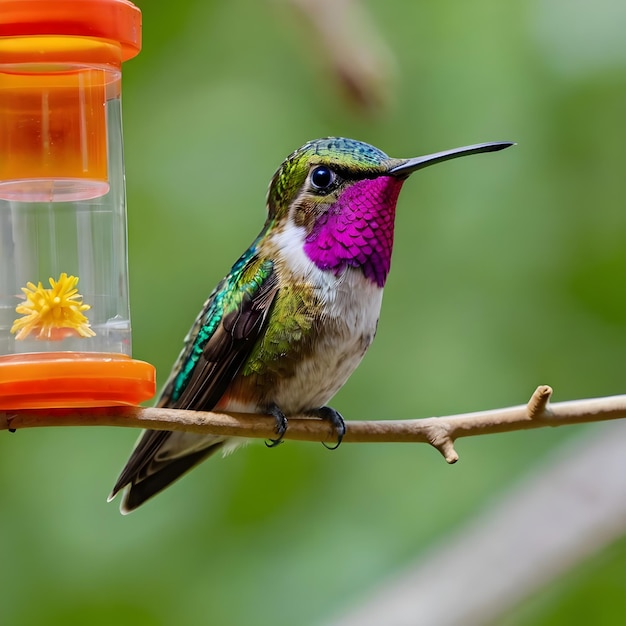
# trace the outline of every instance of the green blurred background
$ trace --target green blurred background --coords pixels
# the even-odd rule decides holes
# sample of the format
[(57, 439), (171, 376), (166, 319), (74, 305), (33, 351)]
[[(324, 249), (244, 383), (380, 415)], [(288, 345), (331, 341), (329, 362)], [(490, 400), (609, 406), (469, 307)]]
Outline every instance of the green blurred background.
[[(124, 115), (134, 356), (154, 363), (163, 382), (192, 321), (208, 293), (262, 227), (267, 181), (285, 156), (308, 139), (330, 135), (350, 136), (372, 143), (394, 156), (411, 156), (480, 141), (515, 140), (518, 146), (505, 152), (452, 162), (419, 173), (405, 185), (398, 207), (396, 243), (377, 339), (362, 365), (332, 403), (349, 419), (411, 418), (493, 408), (525, 402), (538, 384), (552, 384), (556, 401), (623, 393), (626, 344), (626, 210), (626, 37), (626, 6), (622, 0), (566, 1), (387, 2), (370, 0), (361, 5), (371, 21), (351, 36), (381, 64), (358, 98), (347, 97), (345, 72), (318, 45), (318, 34), (291, 1), (137, 0), (143, 12), (144, 48), (124, 70)], [(416, 561), (431, 545), (498, 498), (562, 442), (603, 426), (595, 425), (468, 439), (457, 444), (462, 460), (452, 467), (424, 445), (345, 445), (332, 454), (319, 445), (289, 442), (272, 451), (255, 444), (223, 460), (214, 458), (133, 515), (124, 518), (105, 498), (137, 435), (127, 429), (44, 429), (2, 434), (0, 449), (0, 623), (13, 626), (74, 625), (319, 624), (356, 604), (387, 577)], [(626, 544), (620, 540), (508, 615), (509, 624), (577, 624), (583, 606), (602, 605), (602, 624), (619, 623), (626, 608)]]

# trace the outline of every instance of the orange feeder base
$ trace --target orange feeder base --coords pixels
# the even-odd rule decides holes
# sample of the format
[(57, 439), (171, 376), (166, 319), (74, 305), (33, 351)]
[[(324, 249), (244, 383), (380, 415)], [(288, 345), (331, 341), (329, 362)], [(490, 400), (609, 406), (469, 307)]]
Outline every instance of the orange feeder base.
[(155, 367), (146, 362), (135, 360), (125, 355), (110, 353), (97, 353), (57, 352), (21, 354), (0, 357), (0, 410), (112, 406), (123, 405), (136, 405), (153, 397), (156, 389)]

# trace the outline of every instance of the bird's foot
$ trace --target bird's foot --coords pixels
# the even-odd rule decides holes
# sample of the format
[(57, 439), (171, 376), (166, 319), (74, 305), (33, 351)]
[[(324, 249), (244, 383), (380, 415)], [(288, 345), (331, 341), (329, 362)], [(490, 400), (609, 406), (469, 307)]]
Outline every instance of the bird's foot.
[(288, 426), (288, 420), (284, 414), (277, 405), (273, 404), (268, 407), (268, 413), (274, 417), (275, 421), (275, 431), (277, 435), (277, 439), (271, 439), (264, 444), (269, 448), (275, 447), (281, 443)]
[(341, 443), (346, 432), (345, 420), (339, 412), (331, 407), (327, 406), (322, 407), (308, 412), (309, 415), (316, 417), (329, 422), (335, 429), (337, 437), (336, 445), (330, 446), (323, 442), (322, 443), (328, 450), (334, 450), (338, 448)]

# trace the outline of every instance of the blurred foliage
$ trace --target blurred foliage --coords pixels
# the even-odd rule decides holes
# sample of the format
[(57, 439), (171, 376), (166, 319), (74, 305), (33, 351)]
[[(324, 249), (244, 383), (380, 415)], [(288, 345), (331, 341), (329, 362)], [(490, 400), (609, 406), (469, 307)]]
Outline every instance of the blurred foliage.
[[(377, 339), (363, 364), (332, 404), (349, 419), (406, 418), (467, 411), (523, 403), (540, 382), (554, 385), (556, 400), (624, 393), (623, 359), (626, 352), (626, 227), (624, 162), (626, 93), (626, 5), (619, 0), (580, 1), (364, 2), (397, 62), (387, 109), (363, 115), (345, 100), (329, 67), (319, 62), (295, 10), (284, 1), (137, 0), (144, 17), (144, 49), (124, 70), (124, 103), (134, 355), (156, 364), (162, 383), (204, 298), (262, 227), (266, 184), (286, 154), (310, 138), (336, 134), (363, 139), (396, 156), (411, 156), (486, 140), (515, 140), (520, 145), (505, 152), (452, 162), (420, 172), (406, 186), (399, 201), (395, 252)], [(137, 434), (121, 429), (62, 429), (3, 433), (0, 456), (0, 623), (14, 626), (49, 625), (315, 624), (353, 603), (497, 496), (563, 439), (585, 432), (583, 427), (479, 438), (460, 442), (461, 462), (450, 468), (428, 446), (345, 446), (331, 454), (320, 445), (288, 443), (273, 451), (256, 444), (224, 460), (213, 459), (133, 515), (124, 518), (104, 500)], [(609, 625), (625, 612), (623, 544), (567, 577), (528, 606), (514, 624), (575, 624), (585, 603), (603, 607), (588, 620)]]

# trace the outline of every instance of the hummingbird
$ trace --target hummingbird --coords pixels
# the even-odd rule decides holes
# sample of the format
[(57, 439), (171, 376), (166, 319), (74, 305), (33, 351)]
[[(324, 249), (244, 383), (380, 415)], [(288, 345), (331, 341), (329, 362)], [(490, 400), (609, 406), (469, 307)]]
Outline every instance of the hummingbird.
[[(277, 445), (286, 431), (289, 415), (306, 415), (328, 421), (336, 431), (336, 448), (347, 430), (341, 413), (327, 405), (362, 360), (376, 333), (383, 293), (391, 263), (396, 205), (402, 185), (413, 172), (450, 159), (508, 148), (513, 142), (482, 143), (407, 159), (392, 158), (372, 145), (348, 138), (331, 137), (310, 141), (289, 155), (272, 177), (267, 196), (267, 218), (259, 235), (208, 297), (187, 336), (181, 352), (158, 399), (156, 406), (190, 410), (271, 414), (276, 422), (276, 437), (268, 445)], [(245, 441), (240, 438), (153, 430), (143, 431), (108, 500), (124, 490), (120, 511), (128, 514), (219, 449), (227, 454)]]

